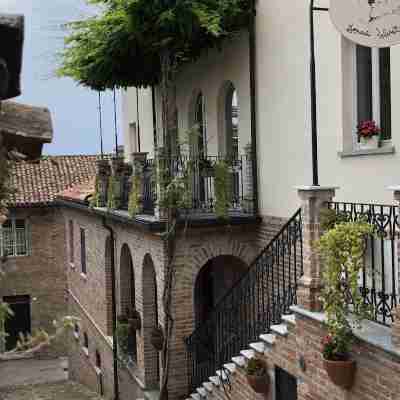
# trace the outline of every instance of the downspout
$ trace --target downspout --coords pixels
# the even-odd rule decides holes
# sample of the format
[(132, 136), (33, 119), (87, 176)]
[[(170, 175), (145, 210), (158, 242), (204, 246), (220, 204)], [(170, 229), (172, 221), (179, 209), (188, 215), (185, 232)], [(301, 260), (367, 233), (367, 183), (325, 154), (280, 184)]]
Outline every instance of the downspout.
[(258, 179), (257, 146), (257, 132), (256, 95), (256, 11), (255, 0), (252, 0), (251, 5), (251, 11), (249, 29), (249, 54), (250, 58), (249, 62), (250, 66), (250, 90), (251, 112), (251, 138), (252, 160), (253, 180), (254, 202), (254, 212), (257, 216), (259, 212)]
[(102, 221), (103, 223), (103, 227), (109, 231), (111, 240), (111, 250), (112, 250), (110, 255), (112, 287), (112, 318), (113, 340), (113, 349), (114, 383), (114, 400), (119, 400), (119, 390), (118, 367), (117, 339), (116, 330), (117, 326), (116, 307), (116, 303), (115, 270), (115, 238), (113, 229), (106, 223), (106, 217), (103, 217)]

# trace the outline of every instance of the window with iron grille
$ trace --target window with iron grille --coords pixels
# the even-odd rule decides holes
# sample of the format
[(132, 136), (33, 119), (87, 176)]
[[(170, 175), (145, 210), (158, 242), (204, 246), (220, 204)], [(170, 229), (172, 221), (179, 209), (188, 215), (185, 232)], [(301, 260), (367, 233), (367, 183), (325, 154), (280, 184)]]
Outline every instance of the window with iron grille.
[(82, 227), (80, 230), (81, 249), (81, 272), (86, 275), (87, 271), (86, 264), (86, 240), (85, 231)]
[(0, 256), (5, 257), (9, 257), (24, 256), (29, 255), (29, 244), (28, 225), (26, 220), (22, 219), (15, 219), (13, 218), (6, 221), (0, 228)]

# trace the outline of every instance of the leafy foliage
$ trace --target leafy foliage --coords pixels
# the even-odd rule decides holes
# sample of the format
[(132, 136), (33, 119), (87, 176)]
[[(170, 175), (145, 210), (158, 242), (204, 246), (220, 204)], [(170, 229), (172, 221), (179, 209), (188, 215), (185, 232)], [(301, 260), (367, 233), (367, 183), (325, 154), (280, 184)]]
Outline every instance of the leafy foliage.
[(132, 218), (140, 212), (141, 200), (141, 177), (137, 174), (134, 173), (132, 176), (132, 180), (131, 189), (129, 196), (128, 210), (129, 214)]
[(99, 178), (96, 174), (95, 185), (95, 191), (90, 199), (90, 207), (99, 207), (100, 205), (100, 189), (99, 184), (100, 186), (99, 179)]
[(139, 87), (159, 84), (162, 79), (162, 59), (167, 53), (172, 65), (178, 66), (183, 63), (196, 60), (205, 49), (218, 48), (224, 39), (247, 26), (251, 12), (251, 0), (90, 0), (92, 4), (99, 6), (99, 10), (96, 16), (70, 24), (71, 32), (66, 40), (66, 47), (62, 54), (62, 65), (58, 72), (62, 76), (67, 76), (92, 89), (101, 90), (109, 88), (134, 86)]
[(246, 374), (252, 376), (264, 376), (268, 374), (268, 371), (267, 366), (265, 362), (261, 360), (256, 358), (251, 358), (253, 359), (250, 359), (246, 367)]
[(119, 192), (120, 188), (120, 183), (112, 174), (109, 178), (108, 186), (107, 201), (107, 208), (112, 209), (112, 210), (117, 209), (120, 205), (118, 200), (116, 199), (119, 199), (119, 196), (115, 195)]
[[(359, 290), (358, 278), (364, 264), (364, 256), (366, 244), (366, 236), (375, 234), (373, 226), (363, 221), (339, 223), (325, 233), (319, 241), (318, 246), (324, 264), (323, 278), (325, 287), (322, 292), (323, 307), (327, 317), (326, 323), (329, 334), (323, 344), (323, 354), (330, 359), (346, 359), (351, 348), (353, 335), (352, 330), (360, 325), (362, 319), (368, 316), (370, 312), (370, 308), (364, 301)], [(352, 306), (347, 305), (349, 296), (352, 300)]]
[(334, 228), (337, 223), (343, 223), (347, 221), (347, 217), (345, 213), (340, 211), (338, 212), (332, 209), (324, 208), (321, 211), (320, 216), (321, 226), (323, 230), (323, 231), (327, 231), (333, 228)]

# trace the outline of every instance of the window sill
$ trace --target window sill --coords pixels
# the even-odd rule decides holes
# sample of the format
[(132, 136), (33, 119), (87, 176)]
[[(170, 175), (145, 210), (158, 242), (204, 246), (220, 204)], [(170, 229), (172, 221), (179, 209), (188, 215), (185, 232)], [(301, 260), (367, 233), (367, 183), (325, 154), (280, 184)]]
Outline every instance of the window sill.
[(354, 157), (364, 156), (375, 155), (379, 155), (394, 154), (395, 152), (395, 147), (391, 145), (390, 146), (386, 146), (377, 148), (378, 149), (362, 150), (348, 150), (340, 152), (338, 152), (339, 157), (343, 158)]
[(73, 271), (74, 270), (76, 269), (75, 264), (70, 262), (70, 267)]
[(87, 275), (83, 273), (80, 274), (80, 275), (83, 281), (84, 280), (86, 283), (87, 279)]
[(76, 341), (77, 340), (78, 342), (79, 338), (79, 333), (75, 332), (74, 331), (73, 335)]
[(82, 347), (82, 350), (86, 357), (89, 357), (89, 352), (88, 348), (84, 347)]

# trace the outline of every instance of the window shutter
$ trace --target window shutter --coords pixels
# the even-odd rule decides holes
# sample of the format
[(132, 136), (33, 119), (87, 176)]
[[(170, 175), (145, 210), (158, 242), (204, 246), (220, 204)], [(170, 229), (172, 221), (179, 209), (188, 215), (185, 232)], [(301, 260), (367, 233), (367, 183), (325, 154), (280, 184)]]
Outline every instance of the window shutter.
[(382, 135), (382, 139), (386, 140), (391, 139), (391, 77), (390, 54), (390, 48), (386, 48), (384, 49), (380, 49), (379, 54), (379, 62), (380, 84), (380, 110)]
[(86, 274), (87, 271), (86, 266), (86, 247), (85, 230), (81, 228), (80, 232), (81, 234), (81, 270), (83, 274)]

